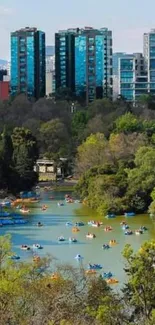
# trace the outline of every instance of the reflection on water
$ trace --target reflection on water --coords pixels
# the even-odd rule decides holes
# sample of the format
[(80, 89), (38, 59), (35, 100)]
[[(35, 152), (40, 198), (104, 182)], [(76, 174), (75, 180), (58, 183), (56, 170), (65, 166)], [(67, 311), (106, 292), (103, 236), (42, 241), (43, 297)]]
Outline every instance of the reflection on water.
[[(4, 227), (0, 229), (0, 234), (11, 233), (12, 237), (13, 247), (15, 253), (21, 256), (21, 260), (28, 259), (32, 259), (33, 251), (23, 251), (19, 248), (23, 243), (32, 246), (32, 244), (39, 243), (45, 248), (36, 252), (41, 256), (46, 254), (50, 254), (58, 259), (58, 261), (78, 265), (78, 263), (74, 258), (78, 253), (84, 257), (83, 264), (86, 265), (89, 263), (98, 263), (102, 265), (105, 272), (111, 271), (115, 277), (124, 282), (125, 280), (125, 275), (123, 269), (124, 265), (121, 253), (125, 244), (130, 243), (136, 251), (144, 241), (151, 239), (155, 239), (155, 222), (150, 219), (148, 215), (144, 215), (126, 219), (131, 229), (136, 231), (142, 224), (149, 229), (142, 235), (138, 236), (134, 235), (130, 236), (125, 236), (123, 231), (120, 226), (120, 222), (126, 218), (120, 217), (109, 220), (101, 218), (93, 211), (79, 204), (66, 204), (62, 207), (58, 207), (57, 202), (64, 200), (64, 193), (60, 192), (49, 192), (47, 193), (43, 193), (41, 202), (31, 208), (31, 216), (28, 216), (29, 223), (25, 225)], [(86, 223), (86, 226), (80, 227), (80, 232), (72, 234), (72, 227), (66, 227), (66, 222), (72, 222), (73, 224), (78, 221), (82, 221)], [(87, 223), (91, 219), (103, 221), (103, 227), (98, 228), (91, 228)], [(108, 250), (102, 250), (102, 244), (108, 244), (111, 239), (115, 239), (118, 244)], [(96, 235), (96, 238), (92, 240), (86, 239), (86, 235), (89, 231)], [(114, 230), (111, 232), (104, 232), (104, 226), (111, 225)], [(69, 243), (68, 241), (69, 237), (74, 237), (79, 241), (76, 243)], [(64, 236), (66, 240), (65, 242), (58, 242), (58, 236)], [(48, 207), (47, 211), (41, 211), (42, 204), (46, 204)], [(45, 226), (42, 227), (36, 227), (39, 221)], [(51, 195), (56, 199), (53, 200), (48, 199)]]

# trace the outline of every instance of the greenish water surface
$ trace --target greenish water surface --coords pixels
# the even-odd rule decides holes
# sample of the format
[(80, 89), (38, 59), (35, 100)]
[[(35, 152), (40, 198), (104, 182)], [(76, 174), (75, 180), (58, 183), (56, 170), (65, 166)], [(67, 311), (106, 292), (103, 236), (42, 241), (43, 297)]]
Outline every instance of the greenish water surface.
[[(151, 218), (147, 215), (139, 215), (131, 218), (117, 217), (118, 218), (108, 220), (100, 217), (95, 212), (80, 204), (75, 203), (71, 204), (66, 204), (64, 200), (64, 192), (43, 192), (41, 195), (41, 201), (31, 207), (31, 215), (26, 217), (29, 221), (26, 225), (10, 226), (5, 226), (0, 229), (0, 236), (8, 233), (12, 234), (13, 251), (21, 257), (21, 261), (26, 260), (32, 260), (33, 253), (28, 251), (22, 251), (20, 248), (22, 244), (30, 245), (31, 246), (36, 243), (43, 245), (43, 249), (36, 252), (41, 256), (49, 254), (57, 258), (58, 262), (72, 264), (75, 266), (79, 264), (74, 258), (77, 254), (81, 254), (84, 258), (83, 263), (86, 268), (88, 263), (98, 263), (102, 265), (105, 272), (110, 271), (114, 274), (114, 276), (122, 282), (125, 282), (125, 274), (123, 270), (124, 262), (121, 253), (126, 243), (131, 244), (136, 251), (142, 243), (148, 240), (155, 239), (155, 224)], [(142, 225), (147, 227), (149, 229), (144, 234), (139, 236), (133, 235), (129, 236), (125, 236), (120, 224), (121, 220), (126, 220), (128, 224), (133, 231), (137, 229)], [(66, 222), (70, 222), (74, 223), (82, 220), (86, 225), (80, 228), (80, 232), (75, 234), (72, 233), (72, 227), (66, 227)], [(103, 250), (101, 245), (109, 243), (110, 239), (115, 239), (118, 244), (108, 250)], [(103, 222), (103, 226), (97, 228), (93, 228), (86, 223), (91, 220), (98, 220)], [(86, 234), (89, 232), (93, 233), (97, 236), (94, 240), (86, 239)], [(70, 237), (76, 237), (79, 242), (70, 244), (67, 239)], [(103, 228), (107, 225), (112, 226), (113, 230), (112, 232), (105, 232)], [(62, 235), (67, 240), (64, 242), (58, 242), (58, 237)], [(41, 207), (45, 203), (48, 207), (47, 211), (42, 211)], [(37, 222), (39, 221), (45, 225), (42, 227), (37, 227)], [(58, 205), (60, 201), (64, 201), (64, 206), (60, 207)], [(53, 201), (49, 198), (53, 196)]]

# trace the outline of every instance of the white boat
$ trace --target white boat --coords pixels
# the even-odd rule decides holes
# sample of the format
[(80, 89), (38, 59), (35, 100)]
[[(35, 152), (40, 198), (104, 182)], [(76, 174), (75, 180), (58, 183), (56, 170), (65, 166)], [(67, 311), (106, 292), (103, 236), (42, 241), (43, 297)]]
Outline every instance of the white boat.
[(67, 221), (66, 226), (72, 226), (74, 225), (70, 222), (68, 222)]
[(23, 250), (30, 250), (31, 248), (30, 247), (26, 245), (22, 245), (21, 248)]
[(77, 241), (77, 239), (75, 238), (71, 238), (70, 236), (69, 241), (71, 243), (76, 243)]
[(65, 241), (65, 238), (63, 236), (59, 236), (61, 237), (58, 237), (58, 241), (63, 242)]
[(144, 233), (143, 232), (142, 230), (136, 230), (135, 233), (136, 235), (140, 235)]
[(39, 244), (33, 244), (33, 249), (42, 249), (43, 247)]
[(59, 207), (64, 206), (64, 203), (58, 202), (58, 204), (57, 204)]
[(26, 214), (30, 213), (30, 210), (29, 209), (21, 209), (19, 210), (22, 214)]
[(96, 223), (92, 223), (92, 227), (100, 227), (100, 224)]
[(78, 253), (75, 257), (76, 260), (82, 260), (84, 258), (79, 254)]
[(96, 238), (96, 235), (94, 234), (88, 234), (87, 233), (86, 238), (91, 239)]

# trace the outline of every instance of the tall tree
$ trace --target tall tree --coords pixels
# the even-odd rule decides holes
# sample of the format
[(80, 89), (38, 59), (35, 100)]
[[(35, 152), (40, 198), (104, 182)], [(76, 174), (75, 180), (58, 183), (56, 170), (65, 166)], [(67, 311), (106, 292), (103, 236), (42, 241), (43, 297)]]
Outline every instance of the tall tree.
[(10, 177), (12, 172), (13, 162), (12, 157), (13, 159), (13, 146), (11, 136), (6, 127), (5, 126), (1, 137), (1, 147), (0, 152), (1, 150), (1, 156), (3, 180), (5, 182), (2, 182), (4, 186), (9, 188), (10, 186)]
[(144, 243), (138, 252), (134, 253), (130, 245), (126, 245), (126, 246), (123, 252), (123, 255), (126, 261), (126, 265), (125, 270), (128, 276), (128, 283), (125, 285), (123, 290), (125, 302), (130, 304), (130, 312), (132, 312), (131, 319), (133, 319), (135, 325), (140, 320), (140, 324), (151, 324), (152, 314), (155, 310), (155, 268), (154, 264), (155, 258), (155, 241)]
[(63, 122), (59, 119), (54, 119), (50, 121), (42, 124), (40, 130), (41, 150), (42, 154), (52, 158), (57, 159), (61, 157), (65, 157), (68, 156), (70, 143), (70, 140), (68, 132)]
[(26, 190), (31, 189), (31, 187), (35, 184), (37, 180), (37, 175), (35, 171), (34, 173), (34, 167), (36, 160), (38, 157), (38, 147), (36, 141), (36, 140), (32, 134), (28, 129), (20, 128), (15, 128), (12, 135), (13, 146), (14, 148), (13, 156), (14, 168), (13, 180), (14, 182), (16, 178), (17, 180), (16, 184), (15, 185), (18, 190)]

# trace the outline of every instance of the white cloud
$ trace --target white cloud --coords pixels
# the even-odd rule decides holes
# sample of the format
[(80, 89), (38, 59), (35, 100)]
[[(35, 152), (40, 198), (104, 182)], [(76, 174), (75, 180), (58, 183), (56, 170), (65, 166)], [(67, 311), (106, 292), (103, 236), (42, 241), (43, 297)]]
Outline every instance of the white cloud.
[(0, 16), (12, 16), (14, 14), (14, 10), (11, 8), (3, 6), (0, 5)]

